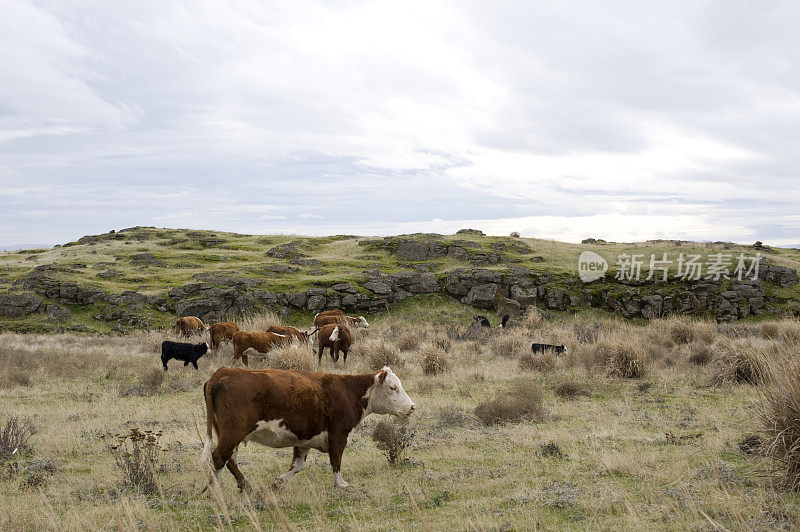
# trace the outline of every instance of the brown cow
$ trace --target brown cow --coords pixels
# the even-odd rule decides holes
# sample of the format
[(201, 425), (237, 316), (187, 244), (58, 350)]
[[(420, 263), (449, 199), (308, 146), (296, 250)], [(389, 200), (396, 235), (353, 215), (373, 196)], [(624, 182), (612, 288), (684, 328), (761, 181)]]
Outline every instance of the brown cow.
[(309, 339), (316, 331), (310, 333), (301, 331), (294, 327), (288, 326), (270, 326), (266, 332), (271, 332), (284, 335), (288, 337), (292, 340), (296, 339), (303, 343), (307, 344)]
[(218, 348), (220, 343), (224, 340), (232, 340), (235, 333), (240, 331), (238, 325), (232, 322), (220, 322), (211, 325), (209, 329), (210, 339), (210, 349), (214, 350)]
[(245, 365), (248, 366), (248, 357), (245, 353), (250, 347), (261, 353), (266, 353), (277, 345), (283, 344), (290, 340), (286, 336), (269, 332), (262, 333), (256, 332), (248, 332), (238, 331), (233, 336), (234, 353), (230, 364), (235, 364), (236, 360), (241, 357)]
[(337, 310), (327, 310), (320, 312), (315, 315), (315, 319), (319, 316), (334, 316), (332, 315), (340, 316), (344, 315), (344, 311), (339, 309), (335, 309)]
[(318, 330), (318, 364), (321, 364), (321, 359), (323, 356), (323, 351), (326, 347), (330, 349), (330, 354), (333, 361), (337, 362), (339, 358), (339, 351), (341, 350), (343, 354), (343, 364), (346, 364), (346, 358), (352, 342), (352, 334), (348, 327), (344, 325), (328, 324)]
[[(342, 456), (349, 434), (370, 413), (389, 414), (406, 419), (415, 409), (415, 405), (403, 389), (400, 379), (386, 366), (379, 372), (356, 375), (344, 375), (296, 370), (256, 370), (222, 367), (203, 385), (207, 418), (207, 428), (202, 461), (214, 470), (217, 482), (225, 465), (235, 477), (240, 490), (249, 486), (237, 463), (238, 445), (243, 442), (252, 441), (275, 448), (293, 447), (293, 457), (289, 471), (279, 477), (279, 481), (287, 481), (296, 473), (304, 468), (306, 457), (311, 448), (328, 453), (336, 487), (348, 487), (340, 472)], [(217, 446), (212, 450), (214, 431), (217, 435)]]
[(176, 333), (187, 337), (194, 332), (202, 332), (208, 329), (199, 318), (192, 316), (186, 316), (178, 319), (176, 323), (175, 330)]
[(354, 317), (343, 315), (317, 315), (314, 320), (314, 324), (315, 328), (320, 328), (325, 325), (330, 324), (341, 324), (353, 327), (369, 327), (367, 320), (362, 316)]

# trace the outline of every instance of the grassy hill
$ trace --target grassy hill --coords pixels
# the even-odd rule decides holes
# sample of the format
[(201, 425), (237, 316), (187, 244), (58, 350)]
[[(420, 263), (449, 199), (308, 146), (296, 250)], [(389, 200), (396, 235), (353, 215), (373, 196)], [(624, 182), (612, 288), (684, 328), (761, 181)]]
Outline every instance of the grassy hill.
[[(75, 330), (106, 331), (121, 323), (126, 327), (163, 327), (172, 322), (181, 308), (171, 290), (204, 281), (209, 286), (227, 286), (221, 281), (214, 284), (214, 278), (247, 279), (247, 289), (276, 295), (276, 300), (266, 299), (264, 305), (283, 310), (289, 321), (305, 318), (313, 309), (291, 306), (282, 295), (323, 288), (331, 302), (332, 287), (349, 282), (351, 291), (363, 299), (374, 294), (363, 286), (371, 275), (390, 275), (402, 272), (425, 272), (443, 287), (449, 274), (460, 269), (502, 272), (521, 271), (535, 283), (563, 292), (566, 304), (551, 304), (551, 309), (582, 313), (615, 293), (623, 299), (633, 285), (641, 294), (650, 294), (654, 288), (644, 283), (619, 283), (612, 277), (619, 254), (643, 254), (646, 268), (651, 253), (676, 259), (679, 253), (706, 256), (716, 253), (754, 255), (756, 251), (776, 265), (800, 270), (800, 249), (758, 249), (726, 243), (699, 243), (672, 241), (651, 241), (640, 243), (615, 243), (573, 244), (537, 239), (489, 236), (471, 230), (453, 235), (416, 234), (382, 238), (349, 236), (308, 237), (289, 235), (248, 235), (221, 232), (138, 227), (87, 237), (52, 248), (0, 252), (0, 294), (39, 296), (37, 312), (18, 311), (8, 306), (0, 315), (0, 329), (44, 332), (71, 327)], [(606, 259), (612, 267), (606, 279), (584, 286), (577, 281), (577, 258), (583, 250), (592, 250)], [(764, 291), (770, 303), (762, 315), (791, 310), (800, 297), (800, 285), (765, 284)], [(131, 292), (145, 297), (133, 302), (86, 301), (69, 295), (74, 286), (116, 295)], [(458, 304), (458, 297), (441, 288), (437, 293), (412, 294), (412, 301), (434, 298), (447, 308)], [(379, 307), (366, 303), (352, 308), (367, 314)], [(245, 303), (231, 307), (240, 313), (248, 312)], [(387, 304), (390, 309), (399, 298), (389, 297)], [(669, 287), (658, 287), (658, 294), (669, 293)], [(670, 271), (676, 273), (677, 263), (672, 263)], [(544, 296), (539, 306), (548, 306)]]

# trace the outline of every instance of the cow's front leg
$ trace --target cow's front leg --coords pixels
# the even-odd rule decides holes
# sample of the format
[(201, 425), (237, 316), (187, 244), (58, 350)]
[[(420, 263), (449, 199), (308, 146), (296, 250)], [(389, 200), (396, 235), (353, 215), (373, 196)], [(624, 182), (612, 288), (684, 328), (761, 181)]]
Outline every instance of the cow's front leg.
[(304, 469), (306, 459), (309, 449), (307, 448), (293, 447), (293, 459), (289, 471), (279, 477), (279, 481), (287, 481), (296, 473)]
[(347, 438), (339, 436), (329, 436), (329, 454), (330, 462), (334, 476), (334, 483), (336, 487), (345, 488), (349, 486), (349, 484), (343, 480), (340, 471), (342, 455), (347, 443)]

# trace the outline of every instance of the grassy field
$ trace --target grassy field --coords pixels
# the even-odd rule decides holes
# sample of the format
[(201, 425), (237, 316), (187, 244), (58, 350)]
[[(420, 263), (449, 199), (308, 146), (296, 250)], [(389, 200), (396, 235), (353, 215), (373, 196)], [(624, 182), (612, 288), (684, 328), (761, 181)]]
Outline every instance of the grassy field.
[[(405, 426), (391, 423), (408, 447), (393, 466), (371, 437), (382, 416), (372, 415), (355, 431), (344, 456), (342, 471), (351, 488), (335, 489), (326, 455), (311, 451), (308, 468), (283, 487), (273, 488), (271, 482), (288, 468), (292, 450), (267, 448), (252, 444), (240, 449), (239, 463), (256, 490), (240, 495), (230, 474), (224, 471), (222, 502), (198, 494), (204, 479), (198, 467), (204, 422), (202, 383), (231, 356), (230, 346), (200, 360), (200, 371), (173, 363), (166, 375), (159, 369), (158, 348), (167, 333), (143, 332), (120, 337), (0, 334), (0, 428), (14, 415), (37, 429), (26, 447), (12, 456), (4, 455), (0, 436), (0, 529), (205, 529), (224, 528), (381, 530), (430, 529), (759, 529), (796, 528), (800, 514), (800, 497), (785, 484), (784, 469), (757, 445), (740, 449), (740, 443), (753, 434), (771, 442), (760, 416), (768, 412), (761, 392), (771, 389), (770, 361), (796, 360), (800, 325), (792, 320), (731, 327), (672, 319), (638, 326), (618, 321), (541, 321), (534, 312), (519, 329), (485, 331), (466, 328), (471, 309), (443, 307), (432, 302), (427, 307), (398, 308), (357, 333), (346, 370), (324, 359), (323, 371), (358, 373), (390, 363), (419, 409)], [(133, 430), (160, 432), (154, 485), (133, 487), (109, 447), (115, 435)], [(257, 358), (256, 367), (317, 367), (313, 355), (307, 350), (282, 350)], [(567, 355), (529, 355), (530, 341), (565, 343)], [(274, 315), (256, 316), (242, 325), (255, 331), (276, 320)]]

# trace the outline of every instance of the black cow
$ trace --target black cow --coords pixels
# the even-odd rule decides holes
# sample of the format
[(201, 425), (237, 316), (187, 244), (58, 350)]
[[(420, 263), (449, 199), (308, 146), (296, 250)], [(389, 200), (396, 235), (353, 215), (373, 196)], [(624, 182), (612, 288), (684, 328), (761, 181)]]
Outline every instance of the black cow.
[(167, 371), (167, 362), (172, 359), (183, 361), (185, 367), (190, 363), (198, 370), (197, 360), (204, 355), (208, 351), (209, 347), (206, 342), (196, 344), (175, 342), (171, 341), (163, 341), (161, 348), (161, 360), (165, 371)]
[(510, 318), (510, 315), (506, 314), (502, 317), (501, 326), (502, 328), (506, 328)]
[(563, 354), (567, 353), (567, 349), (565, 345), (557, 345), (538, 343), (532, 343), (532, 352), (535, 353), (544, 352), (549, 350), (553, 350), (557, 354)]
[(491, 326), (489, 321), (487, 317), (482, 315), (476, 315), (474, 316), (473, 317), (473, 321), (484, 327), (489, 327)]

